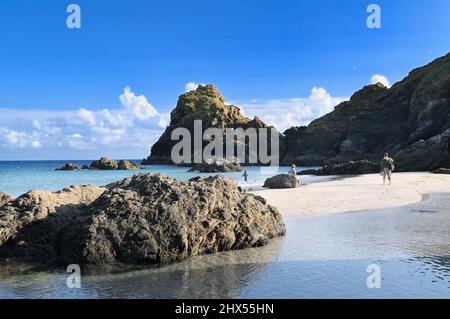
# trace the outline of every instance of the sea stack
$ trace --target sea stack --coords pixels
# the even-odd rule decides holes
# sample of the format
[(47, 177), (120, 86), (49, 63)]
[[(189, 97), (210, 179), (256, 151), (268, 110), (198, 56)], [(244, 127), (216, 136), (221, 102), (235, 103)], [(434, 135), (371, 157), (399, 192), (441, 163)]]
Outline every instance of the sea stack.
[[(152, 146), (150, 156), (143, 160), (142, 165), (163, 164), (173, 164), (171, 156), (171, 150), (178, 141), (171, 140), (171, 135), (174, 130), (178, 128), (187, 128), (194, 136), (194, 121), (198, 120), (202, 121), (202, 133), (209, 128), (218, 128), (224, 132), (226, 128), (241, 128), (245, 130), (248, 128), (269, 128), (269, 126), (256, 117), (252, 120), (243, 116), (238, 106), (232, 105), (226, 105), (223, 97), (214, 85), (199, 85), (197, 89), (186, 93), (180, 96), (176, 107), (171, 113), (171, 119), (170, 124), (156, 143)], [(248, 141), (245, 141), (245, 148), (248, 149)], [(243, 165), (247, 164), (247, 160), (240, 163)], [(277, 132), (279, 138), (283, 137)]]

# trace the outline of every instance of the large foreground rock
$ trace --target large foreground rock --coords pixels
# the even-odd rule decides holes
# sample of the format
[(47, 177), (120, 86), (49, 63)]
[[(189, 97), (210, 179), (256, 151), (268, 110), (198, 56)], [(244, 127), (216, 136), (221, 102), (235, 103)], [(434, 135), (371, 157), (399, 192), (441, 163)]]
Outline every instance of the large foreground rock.
[(202, 164), (194, 165), (188, 172), (211, 173), (215, 173), (222, 172), (226, 173), (231, 172), (241, 172), (241, 167), (238, 159), (236, 157), (234, 160), (220, 159), (211, 160), (207, 161)]
[(89, 187), (68, 189), (58, 193), (39, 192), (35, 191), (26, 194), (0, 209), (0, 257), (38, 262), (55, 263), (66, 265), (72, 263), (91, 264), (129, 263), (134, 264), (163, 263), (182, 259), (191, 256), (264, 245), (270, 238), (285, 235), (285, 227), (278, 211), (267, 204), (265, 200), (241, 190), (231, 179), (219, 176), (205, 179), (198, 178), (187, 182), (178, 181), (159, 174), (141, 174), (110, 185), (106, 189)]
[(0, 207), (0, 255), (12, 256), (18, 259), (47, 262), (55, 262), (59, 250), (63, 244), (60, 239), (64, 232), (86, 207), (106, 189), (94, 186), (81, 186), (79, 187), (70, 187), (54, 193), (48, 191), (32, 190), (13, 201), (9, 201), (4, 205)]
[(295, 188), (300, 187), (300, 182), (298, 177), (291, 174), (280, 174), (266, 180), (263, 187), (273, 189), (278, 189)]

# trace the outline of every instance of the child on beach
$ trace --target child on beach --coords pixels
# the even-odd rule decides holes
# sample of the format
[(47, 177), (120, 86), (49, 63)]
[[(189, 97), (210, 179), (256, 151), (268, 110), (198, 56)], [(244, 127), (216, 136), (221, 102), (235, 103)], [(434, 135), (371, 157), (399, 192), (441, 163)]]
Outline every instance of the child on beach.
[(242, 176), (243, 178), (244, 176), (244, 181), (247, 182), (248, 180), (248, 174), (246, 170), (244, 170), (244, 172)]

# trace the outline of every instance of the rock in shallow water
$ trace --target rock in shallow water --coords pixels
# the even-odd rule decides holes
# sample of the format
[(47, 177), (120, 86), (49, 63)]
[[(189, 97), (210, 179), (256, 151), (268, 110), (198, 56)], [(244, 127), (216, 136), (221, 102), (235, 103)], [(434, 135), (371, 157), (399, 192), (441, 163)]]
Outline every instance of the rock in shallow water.
[(0, 256), (27, 261), (64, 264), (78, 263), (85, 264), (96, 264), (127, 263), (132, 264), (163, 263), (182, 259), (196, 255), (214, 253), (220, 251), (262, 246), (271, 238), (284, 235), (286, 231), (281, 216), (276, 209), (268, 205), (264, 199), (241, 190), (231, 179), (219, 176), (204, 179), (197, 178), (185, 183), (157, 174), (141, 174), (109, 185), (106, 189), (92, 187), (72, 188), (64, 191), (64, 199), (57, 193), (30, 192), (0, 209)]

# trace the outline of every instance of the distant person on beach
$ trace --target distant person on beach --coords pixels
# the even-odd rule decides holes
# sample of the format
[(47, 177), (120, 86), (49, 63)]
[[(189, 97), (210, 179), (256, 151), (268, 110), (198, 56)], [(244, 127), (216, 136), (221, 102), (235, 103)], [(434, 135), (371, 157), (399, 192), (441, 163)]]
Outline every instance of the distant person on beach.
[(384, 186), (386, 183), (386, 179), (387, 177), (389, 181), (389, 185), (391, 185), (392, 173), (392, 172), (394, 169), (394, 161), (393, 159), (389, 157), (388, 153), (386, 153), (385, 152), (384, 157), (381, 162), (381, 174), (383, 177), (383, 182)]
[(296, 166), (297, 165), (293, 164), (290, 169), (288, 173), (288, 174), (292, 175), (297, 176), (296, 167)]
[(246, 170), (244, 170), (244, 172), (242, 176), (243, 178), (244, 176), (244, 181), (247, 182), (248, 180), (248, 174)]

